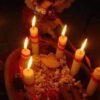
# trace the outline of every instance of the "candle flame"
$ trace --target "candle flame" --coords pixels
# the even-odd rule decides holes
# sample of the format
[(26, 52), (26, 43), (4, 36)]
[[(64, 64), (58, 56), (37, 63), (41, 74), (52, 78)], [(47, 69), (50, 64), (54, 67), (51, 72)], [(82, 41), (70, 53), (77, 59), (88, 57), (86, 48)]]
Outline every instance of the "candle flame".
[(84, 50), (86, 46), (87, 42), (88, 39), (86, 38), (83, 43), (81, 47), (81, 50)]
[(27, 49), (28, 43), (29, 42), (28, 37), (26, 37), (24, 43), (24, 49)]
[(33, 61), (32, 56), (29, 58), (27, 70), (28, 68), (29, 70), (32, 64), (32, 59)]
[(32, 20), (32, 26), (34, 27), (36, 23), (36, 16), (34, 16)]
[(62, 31), (62, 34), (60, 35), (64, 36), (66, 32), (67, 28), (67, 25), (65, 25)]

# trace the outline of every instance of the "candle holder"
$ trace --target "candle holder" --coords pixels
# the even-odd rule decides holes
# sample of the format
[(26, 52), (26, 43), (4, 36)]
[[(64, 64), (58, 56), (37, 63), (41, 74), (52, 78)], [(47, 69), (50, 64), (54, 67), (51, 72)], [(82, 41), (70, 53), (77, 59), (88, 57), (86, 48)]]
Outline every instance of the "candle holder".
[[(15, 50), (8, 56), (8, 57), (6, 61), (5, 68), (5, 83), (9, 99), (12, 100), (24, 100), (26, 95), (26, 90), (24, 88), (23, 84), (24, 84), (20, 77), (19, 72), (19, 65), (20, 55), (21, 49), (19, 48)], [(87, 58), (90, 59), (86, 56), (83, 63), (82, 62), (82, 66), (79, 72), (75, 78), (77, 79), (75, 80), (81, 80), (82, 82), (82, 84), (84, 88), (85, 89), (88, 83), (90, 76), (91, 71), (92, 69), (89, 62), (88, 62)], [(40, 38), (40, 53), (45, 54), (47, 54), (51, 52), (55, 53), (56, 51), (56, 43), (54, 42), (50, 39), (49, 40), (44, 38)], [(66, 60), (68, 66), (70, 69), (74, 56), (73, 49), (71, 45), (68, 43), (69, 44), (67, 48), (64, 53), (65, 53), (67, 59)], [(56, 95), (54, 96), (58, 97), (58, 91), (53, 90), (47, 91), (46, 95), (45, 93), (44, 96), (44, 97), (48, 95)], [(33, 98), (33, 100), (38, 100), (38, 97), (35, 95), (30, 93), (28, 96), (30, 97), (31, 95)], [(55, 100), (59, 100), (57, 97)], [(16, 79), (16, 80), (13, 79), (17, 78)], [(49, 99), (52, 100), (54, 99)], [(17, 81), (18, 80), (20, 81)]]

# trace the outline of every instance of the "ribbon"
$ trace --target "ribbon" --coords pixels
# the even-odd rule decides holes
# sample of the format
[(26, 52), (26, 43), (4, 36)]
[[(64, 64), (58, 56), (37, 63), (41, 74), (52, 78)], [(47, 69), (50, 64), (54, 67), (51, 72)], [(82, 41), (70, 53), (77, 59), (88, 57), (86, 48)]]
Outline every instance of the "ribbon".
[(21, 54), (22, 57), (26, 58), (30, 56), (30, 55)]
[(38, 35), (34, 36), (30, 36), (31, 39), (35, 39), (39, 37)]
[[(31, 40), (32, 43), (34, 44), (38, 44), (39, 43), (39, 36), (38, 35), (36, 36), (30, 36)], [(34, 39), (38, 39), (38, 41), (34, 42), (35, 41), (32, 41)]]
[(62, 45), (59, 41), (58, 46), (57, 48), (62, 51), (64, 50), (65, 46), (66, 45)]
[(79, 63), (81, 63), (82, 60), (80, 59), (76, 59), (78, 58), (74, 57), (74, 60), (78, 62)]
[(28, 55), (26, 55), (22, 54), (21, 56), (25, 59), (28, 59), (26, 58), (30, 56)]
[(100, 84), (100, 80), (95, 78), (96, 77), (92, 74), (91, 73), (91, 77), (93, 80), (94, 81), (99, 84)]
[(39, 43), (39, 39), (37, 42), (34, 42), (32, 41), (33, 44), (38, 44)]

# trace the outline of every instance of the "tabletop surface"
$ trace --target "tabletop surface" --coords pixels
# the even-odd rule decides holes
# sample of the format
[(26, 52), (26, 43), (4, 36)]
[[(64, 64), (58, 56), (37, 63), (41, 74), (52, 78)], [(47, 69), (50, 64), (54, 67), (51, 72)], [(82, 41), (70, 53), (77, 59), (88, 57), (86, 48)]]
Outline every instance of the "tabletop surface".
[[(88, 39), (88, 44), (86, 49), (86, 53), (91, 59), (91, 63), (94, 63), (93, 67), (100, 66), (100, 12), (100, 1), (98, 0), (76, 0), (70, 8), (65, 10), (60, 14), (61, 18), (64, 23), (68, 24), (68, 31), (67, 35), (68, 35), (70, 41), (74, 44), (76, 48), (79, 48), (83, 40), (87, 37)], [(21, 46), (26, 33), (25, 33), (24, 29), (23, 18), (23, 10), (25, 6), (24, 1), (25, 0), (0, 0), (0, 68), (1, 66), (0, 71), (0, 85), (4, 87), (3, 82), (1, 82), (3, 76), (2, 65), (5, 65), (4, 64), (5, 60), (10, 52), (15, 48), (17, 48)], [(7, 99), (5, 96), (5, 90), (0, 87), (0, 93), (2, 100), (5, 98)], [(1, 92), (4, 91), (3, 93)], [(2, 63), (3, 60), (3, 64)]]

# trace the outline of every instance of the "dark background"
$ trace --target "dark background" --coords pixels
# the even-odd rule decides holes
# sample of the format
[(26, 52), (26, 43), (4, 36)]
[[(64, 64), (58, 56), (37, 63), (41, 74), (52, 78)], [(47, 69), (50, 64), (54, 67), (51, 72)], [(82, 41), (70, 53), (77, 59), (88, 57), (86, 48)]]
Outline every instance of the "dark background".
[[(70, 8), (65, 10), (61, 15), (60, 13), (61, 18), (63, 22), (68, 24), (69, 29), (68, 30), (68, 37), (77, 48), (80, 47), (81, 44), (85, 37), (86, 38), (87, 36), (88, 40), (88, 43), (86, 51), (87, 55), (91, 58), (91, 63), (93, 63), (93, 67), (100, 66), (100, 0), (76, 0)], [(10, 52), (15, 48), (19, 47), (22, 45), (22, 41), (24, 38), (24, 25), (22, 19), (23, 21), (23, 9), (25, 5), (24, 2), (24, 0), (0, 0), (0, 61), (1, 59), (0, 64), (3, 65), (4, 65), (5, 60), (7, 57), (9, 52)], [(6, 94), (4, 88), (1, 88), (2, 87), (4, 87), (3, 79), (2, 65), (0, 69), (1, 73), (0, 78), (1, 83), (0, 84), (0, 94), (1, 98), (0, 99), (5, 100), (4, 98)]]

